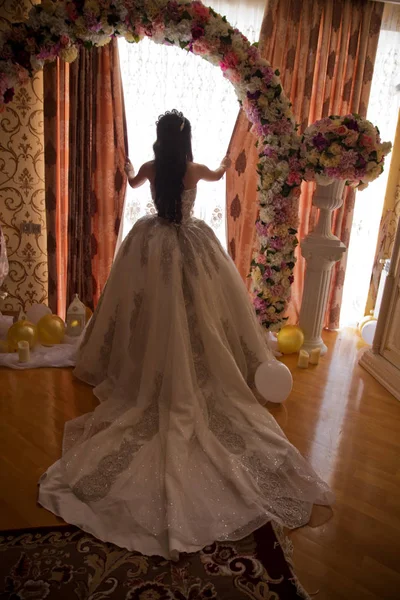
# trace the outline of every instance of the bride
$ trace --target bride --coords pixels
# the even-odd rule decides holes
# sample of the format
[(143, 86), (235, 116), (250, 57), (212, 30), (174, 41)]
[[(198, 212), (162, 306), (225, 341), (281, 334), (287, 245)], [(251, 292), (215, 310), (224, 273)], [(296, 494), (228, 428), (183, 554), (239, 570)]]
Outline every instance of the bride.
[(254, 374), (260, 363), (273, 358), (237, 270), (211, 230), (203, 221), (191, 217), (198, 182), (220, 180), (231, 162), (226, 157), (216, 172), (193, 162), (190, 122), (176, 110), (159, 117), (153, 160), (143, 165), (136, 176), (129, 161), (126, 168), (132, 188), (149, 181), (157, 216), (147, 216), (138, 221), (123, 242), (96, 310), (88, 325), (79, 352), (75, 376), (93, 386), (100, 403), (95, 411), (66, 423), (62, 457), (40, 479), (39, 502), (50, 511), (100, 539), (148, 555), (176, 558), (180, 552), (194, 552), (215, 541), (241, 539), (270, 520), (293, 529), (308, 523), (314, 504), (329, 505), (333, 499), (330, 490), (291, 444), (268, 411), (259, 404), (252, 391)]

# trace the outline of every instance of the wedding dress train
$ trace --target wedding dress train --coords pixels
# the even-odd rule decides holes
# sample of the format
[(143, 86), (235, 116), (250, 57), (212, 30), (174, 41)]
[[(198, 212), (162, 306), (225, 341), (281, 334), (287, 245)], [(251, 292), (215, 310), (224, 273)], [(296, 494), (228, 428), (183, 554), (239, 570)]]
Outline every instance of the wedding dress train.
[(203, 222), (190, 216), (197, 191), (188, 189), (183, 196), (183, 222), (179, 227), (152, 215), (141, 219), (124, 240), (95, 313), (88, 325), (79, 353), (75, 375), (92, 386), (100, 402), (95, 411), (68, 422), (65, 428), (62, 458), (49, 468), (40, 481), (39, 502), (57, 515), (101, 539), (146, 554), (172, 558), (179, 552), (193, 552), (216, 540), (242, 538), (271, 519), (292, 529), (307, 524), (314, 504), (329, 505), (333, 499), (329, 489), (291, 444), (268, 411), (258, 403), (250, 387), (258, 364), (272, 357), (238, 272), (209, 227)]

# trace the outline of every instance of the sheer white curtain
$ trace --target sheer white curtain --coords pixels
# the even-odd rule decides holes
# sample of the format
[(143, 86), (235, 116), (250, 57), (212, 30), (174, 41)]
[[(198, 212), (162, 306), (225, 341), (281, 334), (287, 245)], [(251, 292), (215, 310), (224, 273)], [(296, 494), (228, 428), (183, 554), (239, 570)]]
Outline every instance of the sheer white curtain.
[[(341, 315), (341, 326), (354, 326), (363, 317), (366, 304), (379, 230), (381, 216), (391, 159), (391, 153), (386, 159), (384, 173), (365, 190), (356, 194), (356, 201), (350, 241)], [(384, 17), (379, 40), (369, 103), (367, 118), (378, 127), (381, 133), (382, 140), (393, 142), (395, 133), (400, 103), (400, 93), (395, 89), (400, 83), (400, 30), (385, 29), (385, 19)], [(395, 7), (398, 11), (400, 18), (400, 7)]]
[[(129, 140), (130, 157), (137, 172), (141, 164), (153, 157), (152, 146), (155, 140), (155, 123), (159, 115), (174, 108), (181, 110), (192, 123), (194, 160), (216, 169), (226, 152), (237, 116), (239, 107), (233, 87), (223, 77), (220, 69), (180, 48), (159, 46), (146, 38), (138, 44), (129, 44), (121, 38), (119, 45)], [(230, 23), (237, 26), (252, 42), (258, 40), (266, 0), (217, 0), (207, 3), (220, 13), (226, 15)], [(196, 216), (205, 220), (214, 230), (222, 244), (226, 246), (225, 217), (225, 180), (215, 183), (199, 183), (195, 210)], [(149, 189), (146, 184), (141, 188), (133, 190), (128, 187), (123, 220), (119, 238), (120, 243), (137, 219), (154, 211)]]

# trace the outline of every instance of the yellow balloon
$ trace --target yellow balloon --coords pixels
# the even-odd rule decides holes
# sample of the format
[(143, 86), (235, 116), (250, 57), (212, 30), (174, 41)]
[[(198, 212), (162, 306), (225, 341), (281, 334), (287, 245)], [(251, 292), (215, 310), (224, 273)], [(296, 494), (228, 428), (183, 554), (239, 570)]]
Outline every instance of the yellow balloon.
[(304, 335), (300, 327), (293, 325), (285, 325), (279, 332), (277, 338), (279, 351), (283, 354), (290, 354), (299, 352), (304, 342)]
[(38, 338), (38, 333), (36, 325), (30, 322), (25, 320), (21, 320), (13, 324), (8, 331), (7, 335), (7, 339), (9, 346), (10, 352), (14, 352), (18, 350), (18, 342), (23, 341), (27, 341), (31, 349), (34, 347), (37, 342)]
[(37, 325), (39, 341), (42, 345), (46, 346), (50, 346), (62, 343), (65, 335), (65, 324), (63, 320), (56, 315), (46, 315), (40, 319)]
[(87, 323), (93, 314), (93, 311), (90, 309), (91, 308), (86, 306), (85, 308), (86, 314), (86, 323)]

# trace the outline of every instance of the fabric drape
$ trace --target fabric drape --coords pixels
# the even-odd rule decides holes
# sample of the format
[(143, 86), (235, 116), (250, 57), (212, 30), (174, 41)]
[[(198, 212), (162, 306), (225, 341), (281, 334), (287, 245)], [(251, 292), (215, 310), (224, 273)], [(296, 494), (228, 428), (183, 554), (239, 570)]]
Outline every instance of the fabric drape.
[(51, 281), (51, 307), (64, 317), (66, 305), (70, 302), (74, 293), (78, 293), (82, 301), (92, 308), (96, 305), (106, 282), (112, 263), (122, 212), (126, 183), (124, 172), (124, 163), (127, 152), (127, 143), (124, 104), (117, 43), (114, 39), (107, 47), (90, 50), (82, 49), (76, 61), (69, 66), (60, 62), (47, 68), (45, 76), (46, 198), (50, 246), (49, 259), (49, 277)]
[(392, 253), (394, 240), (396, 233), (400, 216), (400, 110), (392, 152), (392, 155), (381, 220), (377, 245), (366, 308), (365, 315), (374, 310), (377, 297), (378, 289), (384, 261), (390, 258)]
[(47, 231), (48, 272), (48, 303), (53, 312), (65, 317), (66, 307), (66, 291), (68, 256), (68, 175), (69, 153), (69, 64), (58, 60), (45, 66), (44, 71), (44, 126), (45, 148), (45, 188)]
[(0, 289), (2, 285), (4, 280), (8, 274), (9, 270), (9, 265), (7, 255), (6, 243), (1, 226), (0, 227)]
[[(365, 117), (367, 108), (383, 9), (383, 4), (366, 0), (267, 0), (260, 38), (261, 53), (281, 74), (282, 84), (293, 105), (293, 111), (301, 133), (309, 123), (331, 114), (345, 114), (353, 111)], [(231, 142), (230, 151), (235, 167), (227, 176), (227, 205), (228, 247), (242, 276), (248, 275), (254, 244), (254, 222), (257, 215), (256, 174), (253, 168), (257, 156), (245, 116), (240, 114)], [(326, 325), (330, 328), (338, 328), (346, 262), (346, 255), (335, 268), (332, 280), (326, 319)], [(345, 192), (343, 206), (335, 213), (333, 221), (333, 231), (347, 245), (349, 241), (354, 203), (354, 192), (348, 188)], [(299, 238), (303, 239), (314, 226), (316, 214), (312, 206), (313, 184), (303, 185), (299, 208)], [(291, 303), (287, 314), (292, 322), (297, 322), (302, 297), (305, 263), (298, 249)]]

